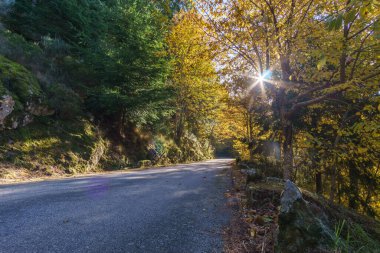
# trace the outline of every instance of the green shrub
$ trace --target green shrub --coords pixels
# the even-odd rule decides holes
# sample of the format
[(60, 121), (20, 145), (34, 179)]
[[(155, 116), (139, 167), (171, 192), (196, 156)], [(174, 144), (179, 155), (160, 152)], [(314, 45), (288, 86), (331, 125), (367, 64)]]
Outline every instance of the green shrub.
[(173, 144), (175, 145), (170, 145), (168, 148), (167, 154), (167, 158), (169, 159), (171, 163), (177, 163), (181, 161), (182, 159), (182, 152), (180, 148), (177, 145)]
[(43, 54), (43, 51), (37, 44), (26, 41), (23, 36), (11, 32), (7, 30), (0, 30), (0, 54), (4, 55), (8, 58), (12, 60), (23, 64), (30, 65), (39, 65), (42, 67), (47, 67), (47, 58), (46, 60)]
[(82, 114), (82, 103), (80, 97), (70, 88), (62, 84), (52, 84), (50, 85), (45, 85), (45, 90), (48, 102), (50, 107), (55, 110), (56, 114), (62, 119), (73, 119), (77, 116)]
[(137, 165), (139, 168), (143, 168), (152, 166), (152, 162), (149, 160), (140, 160)]

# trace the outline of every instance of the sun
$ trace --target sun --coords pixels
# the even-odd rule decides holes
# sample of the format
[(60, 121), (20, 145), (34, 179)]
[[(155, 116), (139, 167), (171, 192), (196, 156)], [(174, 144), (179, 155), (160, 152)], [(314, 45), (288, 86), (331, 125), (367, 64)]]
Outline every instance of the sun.
[(271, 72), (268, 70), (261, 74), (256, 75), (252, 77), (255, 81), (256, 80), (251, 86), (251, 89), (255, 87), (255, 86), (259, 84), (261, 86), (262, 86), (267, 82), (272, 82), (269, 79)]
[(257, 77), (257, 81), (261, 83), (265, 81), (265, 76), (264, 75), (260, 75)]
[(262, 94), (265, 98), (266, 97), (265, 84), (268, 83), (272, 83), (272, 80), (270, 80), (271, 72), (272, 71), (268, 70), (260, 74), (255, 75), (250, 77), (256, 81), (250, 85), (249, 90), (250, 91), (256, 87), (257, 86), (259, 86)]

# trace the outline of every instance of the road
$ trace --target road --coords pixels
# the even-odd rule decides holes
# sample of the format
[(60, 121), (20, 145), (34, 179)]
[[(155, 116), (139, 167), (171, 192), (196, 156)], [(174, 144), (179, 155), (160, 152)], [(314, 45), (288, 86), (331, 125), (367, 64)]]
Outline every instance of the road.
[(230, 179), (228, 175), (228, 168), (231, 160), (219, 159), (204, 162), (124, 173), (110, 173), (72, 179), (66, 179), (9, 185), (0, 185), (0, 252), (66, 252), (128, 252), (135, 253), (144, 252), (161, 253), (222, 252), (223, 245), (221, 231), (228, 224), (231, 212), (227, 206), (224, 194), (230, 187)]

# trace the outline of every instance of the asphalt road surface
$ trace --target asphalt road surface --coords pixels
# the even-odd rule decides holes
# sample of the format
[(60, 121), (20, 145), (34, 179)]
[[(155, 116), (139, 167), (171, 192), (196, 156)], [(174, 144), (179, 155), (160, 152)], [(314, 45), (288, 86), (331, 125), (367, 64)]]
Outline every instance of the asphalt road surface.
[(0, 252), (66, 252), (127, 252), (136, 253), (141, 252), (164, 253), (222, 252), (223, 245), (221, 231), (228, 223), (232, 212), (227, 207), (224, 193), (230, 188), (230, 180), (228, 170), (231, 160), (219, 159), (204, 162), (125, 173), (112, 173), (78, 178), (9, 185), (0, 185)]

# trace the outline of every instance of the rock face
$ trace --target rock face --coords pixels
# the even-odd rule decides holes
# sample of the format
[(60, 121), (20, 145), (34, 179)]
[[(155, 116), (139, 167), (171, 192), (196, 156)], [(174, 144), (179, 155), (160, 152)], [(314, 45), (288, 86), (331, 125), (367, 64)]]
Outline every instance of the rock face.
[(5, 119), (8, 116), (13, 112), (14, 108), (15, 102), (12, 97), (8, 95), (4, 95), (0, 100), (0, 127), (4, 125)]
[(281, 201), (281, 213), (285, 213), (283, 214), (289, 213), (292, 208), (293, 204), (298, 201), (301, 202), (303, 202), (302, 194), (301, 192), (296, 185), (289, 180), (288, 179), (285, 183), (285, 188), (283, 194), (282, 192)]
[(46, 116), (54, 114), (54, 110), (51, 110), (44, 102), (44, 95), (39, 83), (35, 76), (31, 72), (21, 65), (6, 58), (0, 55), (0, 130), (9, 129), (13, 129), (30, 124), (33, 120), (33, 116)]
[(281, 197), (281, 207), (279, 217), (279, 228), (278, 241), (276, 249), (276, 252), (323, 252), (329, 249), (333, 242), (333, 234), (326, 223), (323, 219), (323, 215), (313, 212), (309, 204), (303, 199), (301, 191), (298, 188), (293, 182), (287, 180), (285, 183), (285, 188)]
[(41, 104), (31, 103), (27, 103), (27, 106), (26, 111), (27, 111), (31, 114), (35, 116), (49, 116), (54, 114), (55, 112), (55, 111), (51, 109), (47, 106)]

